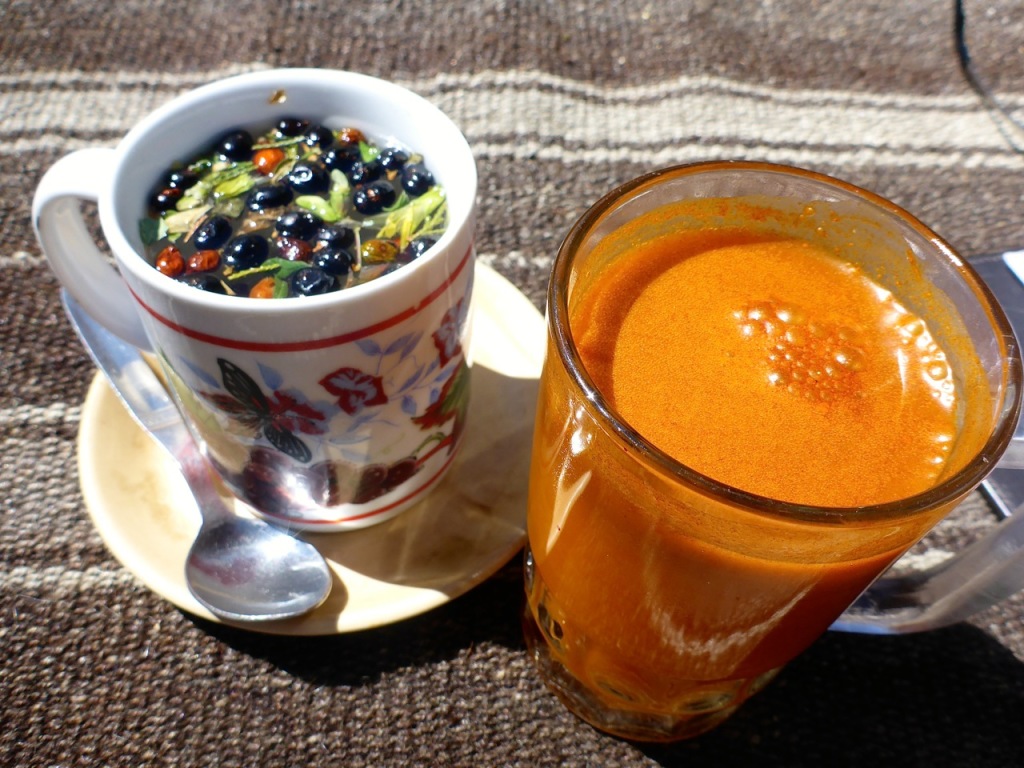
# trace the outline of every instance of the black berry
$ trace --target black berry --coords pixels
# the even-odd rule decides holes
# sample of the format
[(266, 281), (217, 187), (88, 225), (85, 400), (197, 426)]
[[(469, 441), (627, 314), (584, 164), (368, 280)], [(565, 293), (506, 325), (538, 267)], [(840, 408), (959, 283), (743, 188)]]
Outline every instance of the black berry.
[(331, 183), (329, 173), (325, 166), (318, 162), (305, 161), (297, 163), (287, 175), (287, 182), (294, 191), (301, 195), (322, 195), (327, 193)]
[(314, 265), (297, 271), (292, 277), (290, 282), (295, 295), (302, 296), (311, 296), (324, 294), (337, 289), (337, 279)]
[(334, 143), (334, 135), (330, 130), (321, 125), (314, 125), (309, 128), (306, 133), (306, 143), (312, 146), (318, 147), (321, 149), (326, 149)]
[(357, 211), (365, 215), (372, 215), (378, 213), (394, 203), (396, 199), (396, 194), (393, 186), (387, 181), (379, 180), (357, 188), (353, 195), (353, 203)]
[(228, 133), (221, 137), (215, 146), (215, 151), (229, 160), (237, 162), (251, 159), (253, 144), (253, 139), (249, 131), (237, 130)]
[(402, 170), (401, 177), (402, 188), (412, 197), (417, 197), (423, 194), (431, 188), (434, 183), (434, 179), (431, 173), (421, 164), (417, 163), (405, 166)]
[(265, 184), (253, 188), (248, 194), (246, 201), (246, 205), (249, 210), (256, 212), (261, 212), (267, 209), (279, 208), (289, 204), (293, 199), (294, 195), (290, 187), (284, 184)]
[(354, 232), (350, 228), (338, 225), (324, 225), (319, 228), (315, 236), (315, 241), (331, 246), (346, 248), (354, 244), (355, 240)]
[(225, 294), (226, 292), (224, 285), (217, 275), (208, 273), (189, 273), (180, 278), (182, 282), (194, 288), (205, 291), (210, 293)]
[(239, 236), (230, 241), (224, 248), (222, 258), (225, 265), (240, 270), (253, 268), (258, 266), (267, 258), (269, 251), (268, 241), (265, 237), (254, 234), (248, 234)]
[(322, 220), (310, 211), (300, 210), (283, 213), (277, 220), (276, 227), (278, 235), (297, 238), (301, 240), (311, 240), (322, 225)]
[(409, 261), (413, 260), (420, 257), (436, 243), (436, 238), (425, 236), (411, 240), (401, 254), (407, 256)]
[(329, 274), (338, 277), (343, 277), (347, 275), (354, 261), (352, 254), (343, 248), (335, 246), (329, 246), (313, 253), (312, 264)]
[(165, 180), (165, 186), (170, 188), (186, 190), (193, 185), (199, 180), (199, 174), (188, 169), (177, 169), (169, 172)]
[(357, 162), (352, 165), (346, 174), (353, 185), (365, 184), (380, 178), (383, 173), (383, 169), (379, 162), (372, 160), (368, 162)]
[(232, 234), (232, 226), (229, 220), (223, 216), (214, 216), (206, 221), (197, 229), (192, 238), (192, 243), (197, 250), (215, 250), (221, 248), (230, 238)]
[(150, 203), (151, 208), (157, 212), (162, 212), (174, 210), (178, 201), (183, 197), (183, 190), (176, 188), (163, 188), (155, 192), (151, 198)]
[(380, 152), (377, 159), (381, 167), (389, 171), (397, 170), (407, 163), (409, 159), (408, 153), (401, 149), (393, 147), (387, 147)]
[(303, 135), (306, 131), (310, 124), (308, 120), (289, 116), (281, 119), (277, 125), (277, 129), (283, 136), (290, 137), (297, 137)]
[(356, 163), (361, 163), (361, 156), (357, 145), (341, 145), (329, 149), (322, 157), (322, 161), (324, 165), (329, 171), (338, 170), (347, 175)]

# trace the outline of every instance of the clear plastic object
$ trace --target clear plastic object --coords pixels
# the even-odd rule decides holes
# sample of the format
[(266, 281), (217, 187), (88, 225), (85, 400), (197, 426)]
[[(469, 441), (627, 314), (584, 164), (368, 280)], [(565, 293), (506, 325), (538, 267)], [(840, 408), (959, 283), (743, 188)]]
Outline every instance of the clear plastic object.
[[(982, 489), (1003, 519), (982, 538), (965, 549), (928, 569), (897, 575), (883, 575), (832, 625), (833, 630), (879, 634), (903, 634), (934, 629), (961, 621), (1012, 596), (1024, 588), (1024, 424), (1019, 423), (1012, 440), (996, 467), (982, 485)], [(985, 281), (1006, 313), (1019, 339), (1024, 328), (1024, 250), (980, 257), (971, 261), (975, 270)]]
[(834, 630), (880, 634), (900, 634), (934, 629), (966, 619), (975, 613), (998, 603), (1024, 588), (1024, 510), (1018, 510), (965, 550), (932, 568), (899, 576), (883, 576), (852, 605), (832, 626)]

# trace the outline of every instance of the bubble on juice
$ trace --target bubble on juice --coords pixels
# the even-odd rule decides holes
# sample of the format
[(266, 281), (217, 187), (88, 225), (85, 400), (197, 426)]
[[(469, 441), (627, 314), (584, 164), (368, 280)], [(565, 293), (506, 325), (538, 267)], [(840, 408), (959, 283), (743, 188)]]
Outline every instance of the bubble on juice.
[(908, 311), (893, 300), (890, 311), (889, 323), (895, 331), (903, 350), (901, 359), (908, 362), (901, 366), (904, 376), (920, 376), (929, 388), (933, 397), (945, 408), (954, 408), (956, 400), (956, 389), (953, 370), (944, 350), (936, 341), (924, 320)]
[(941, 432), (933, 435), (932, 439), (935, 446), (935, 453), (931, 459), (932, 464), (939, 470), (943, 467), (951, 454), (955, 439), (955, 435), (952, 432), (946, 433)]
[(732, 314), (743, 337), (764, 347), (767, 379), (772, 386), (784, 388), (791, 393), (819, 402), (830, 402), (839, 398), (861, 397), (858, 373), (863, 366), (864, 352), (858, 341), (858, 332), (853, 328), (809, 320), (807, 312), (795, 304), (773, 300), (764, 300), (749, 304)]

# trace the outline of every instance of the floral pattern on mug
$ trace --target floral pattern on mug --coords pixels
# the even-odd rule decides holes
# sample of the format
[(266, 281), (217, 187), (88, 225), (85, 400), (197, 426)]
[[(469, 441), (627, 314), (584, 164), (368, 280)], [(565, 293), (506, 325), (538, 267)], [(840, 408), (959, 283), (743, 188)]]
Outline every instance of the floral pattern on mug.
[[(193, 414), (212, 440), (219, 429), (251, 435), (255, 451), (265, 453), (267, 448), (257, 447), (263, 440), (274, 450), (300, 464), (310, 465), (328, 442), (341, 457), (326, 463), (344, 465), (346, 477), (364, 465), (364, 475), (379, 474), (379, 459), (355, 448), (367, 440), (368, 424), (389, 424), (396, 434), (393, 445), (407, 445), (402, 473), (410, 477), (431, 457), (443, 450), (452, 453), (463, 431), (469, 396), (469, 368), (465, 360), (461, 340), (469, 303), (463, 298), (447, 311), (425, 345), (423, 332), (408, 333), (384, 343), (377, 337), (357, 340), (338, 355), (348, 363), (320, 377), (313, 392), (288, 385), (282, 372), (259, 360), (238, 362), (217, 356), (217, 372), (208, 371), (194, 361), (184, 360), (185, 368), (203, 384), (195, 388), (190, 410), (205, 409), (213, 419)], [(176, 379), (181, 379), (165, 354), (164, 359)], [(363, 499), (368, 495), (357, 488), (354, 499)], [(376, 484), (386, 491), (393, 483)], [(321, 472), (323, 463), (312, 465)], [(331, 421), (345, 419), (340, 426)]]
[(444, 368), (453, 357), (461, 354), (460, 331), (464, 321), (463, 308), (463, 301), (461, 300), (447, 311), (441, 321), (441, 325), (431, 336), (440, 356), (440, 365)]
[(328, 392), (336, 397), (338, 406), (349, 415), (357, 415), (366, 407), (386, 404), (388, 400), (381, 377), (367, 373), (352, 367), (343, 367), (324, 377), (320, 383)]

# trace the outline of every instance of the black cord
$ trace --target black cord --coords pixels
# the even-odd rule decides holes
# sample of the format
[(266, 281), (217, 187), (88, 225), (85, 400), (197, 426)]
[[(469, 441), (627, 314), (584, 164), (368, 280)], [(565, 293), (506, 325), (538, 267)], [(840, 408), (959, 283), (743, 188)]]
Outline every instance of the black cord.
[(1014, 150), (1024, 154), (1024, 147), (1021, 143), (1021, 139), (1024, 135), (1024, 125), (1015, 118), (1008, 109), (1001, 104), (977, 75), (973, 67), (967, 43), (965, 13), (963, 7), (963, 0), (954, 0), (954, 40), (958, 60), (961, 71), (970, 86), (981, 99), (983, 104), (993, 117), (997, 127)]

